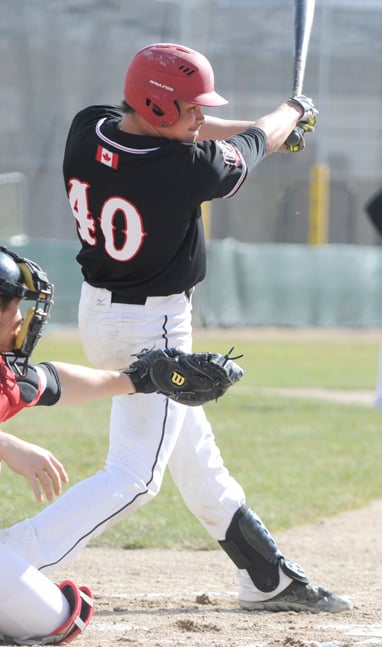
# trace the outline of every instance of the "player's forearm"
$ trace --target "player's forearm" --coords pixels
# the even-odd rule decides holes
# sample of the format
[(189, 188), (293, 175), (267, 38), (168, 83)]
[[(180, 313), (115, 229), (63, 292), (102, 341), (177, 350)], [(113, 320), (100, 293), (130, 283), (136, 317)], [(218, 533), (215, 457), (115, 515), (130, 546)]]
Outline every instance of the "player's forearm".
[(22, 441), (13, 435), (0, 430), (0, 461), (3, 460), (7, 463), (10, 455), (12, 452), (17, 451), (18, 446), (22, 444), (25, 441)]
[(1, 466), (1, 460), (5, 461), (7, 453), (8, 448), (11, 443), (13, 442), (12, 439), (13, 438), (11, 435), (4, 432), (0, 430), (0, 468)]
[(63, 465), (49, 450), (21, 439), (13, 435), (0, 431), (0, 469), (2, 459), (11, 470), (25, 478), (29, 483), (35, 495), (37, 501), (44, 502), (44, 492), (47, 499), (51, 502), (54, 494), (59, 495), (62, 490), (62, 484), (68, 482), (68, 477)]
[(276, 110), (271, 113), (260, 118), (256, 122), (256, 126), (265, 132), (267, 139), (267, 156), (280, 148), (301, 118), (302, 114), (298, 106), (290, 102), (285, 102), (279, 106)]
[(210, 139), (225, 139), (243, 132), (254, 125), (264, 131), (267, 137), (267, 155), (279, 149), (295, 126), (301, 118), (301, 111), (297, 105), (289, 102), (285, 102), (279, 106), (276, 110), (260, 118), (256, 121), (232, 120), (222, 119), (210, 116), (205, 116), (205, 123), (201, 126), (198, 136), (198, 141)]
[(65, 405), (74, 404), (110, 397), (123, 394), (134, 394), (135, 390), (133, 384), (128, 376), (117, 371), (108, 371), (93, 369), (88, 367), (77, 365), (58, 362), (51, 362), (58, 372), (61, 386), (61, 397), (57, 404)]

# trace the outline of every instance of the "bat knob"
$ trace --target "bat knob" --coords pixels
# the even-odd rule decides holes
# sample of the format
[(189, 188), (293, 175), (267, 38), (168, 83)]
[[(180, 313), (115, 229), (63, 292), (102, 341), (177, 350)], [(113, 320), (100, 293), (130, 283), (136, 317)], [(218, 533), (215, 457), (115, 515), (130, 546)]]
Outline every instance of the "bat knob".
[(285, 142), (285, 145), (290, 152), (299, 152), (305, 148), (305, 142), (304, 131), (302, 127), (296, 126), (290, 134)]

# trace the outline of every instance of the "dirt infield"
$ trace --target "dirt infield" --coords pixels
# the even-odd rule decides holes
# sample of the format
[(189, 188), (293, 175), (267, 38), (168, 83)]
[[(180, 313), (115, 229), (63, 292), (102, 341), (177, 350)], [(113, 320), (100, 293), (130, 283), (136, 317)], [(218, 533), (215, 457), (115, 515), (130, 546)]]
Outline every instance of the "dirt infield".
[(303, 564), (313, 581), (352, 598), (354, 609), (344, 614), (250, 613), (238, 609), (235, 574), (232, 564), (221, 550), (211, 551), (132, 550), (89, 547), (73, 562), (54, 574), (56, 581), (68, 577), (91, 586), (96, 596), (94, 617), (86, 632), (72, 643), (80, 647), (132, 646), (137, 647), (246, 647), (344, 647), (382, 644), (382, 500), (372, 503), (364, 509), (323, 520), (313, 526), (299, 527), (277, 535), (280, 546), (287, 556)]

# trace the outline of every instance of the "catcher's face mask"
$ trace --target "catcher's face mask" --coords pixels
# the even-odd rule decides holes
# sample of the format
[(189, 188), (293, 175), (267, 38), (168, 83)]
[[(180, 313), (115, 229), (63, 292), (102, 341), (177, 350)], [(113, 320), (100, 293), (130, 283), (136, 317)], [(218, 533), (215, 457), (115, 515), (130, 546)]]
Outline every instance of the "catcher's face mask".
[(26, 359), (26, 364), (42, 333), (42, 326), (48, 321), (50, 308), (53, 303), (53, 286), (48, 280), (47, 276), (37, 264), (12, 252), (5, 247), (0, 246), (0, 294), (34, 302), (33, 306), (26, 310), (22, 324), (16, 338), (14, 351), (18, 356)]

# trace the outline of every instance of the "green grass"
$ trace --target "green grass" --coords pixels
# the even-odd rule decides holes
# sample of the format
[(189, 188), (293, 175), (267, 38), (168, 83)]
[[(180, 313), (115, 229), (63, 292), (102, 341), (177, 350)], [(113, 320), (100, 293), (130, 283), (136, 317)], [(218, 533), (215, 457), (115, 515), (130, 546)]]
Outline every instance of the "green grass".
[(229, 347), (230, 342), (235, 345), (235, 352), (245, 354), (240, 363), (246, 371), (245, 384), (254, 386), (285, 387), (314, 387), (344, 389), (374, 389), (379, 344), (374, 341), (352, 341), (346, 342), (347, 338), (336, 341), (324, 339), (318, 340), (265, 341), (245, 339), (239, 339), (235, 344), (235, 332), (227, 332), (228, 344), (221, 341), (204, 343), (199, 338), (196, 345), (201, 350), (212, 349), (224, 353)]
[[(227, 467), (245, 489), (249, 503), (273, 532), (304, 523), (312, 523), (323, 517), (363, 506), (373, 499), (380, 498), (382, 489), (382, 472), (381, 413), (371, 408), (260, 395), (251, 387), (317, 387), (339, 389), (374, 389), (379, 342), (371, 339), (313, 340), (270, 341), (250, 340), (250, 334), (236, 343), (236, 350), (246, 355), (240, 362), (247, 371), (242, 381), (217, 403), (207, 404), (206, 409)], [(73, 407), (37, 408), (25, 411), (3, 425), (3, 429), (51, 449), (65, 464), (73, 483), (91, 475), (103, 467), (107, 451), (109, 402), (104, 401)], [(167, 474), (160, 495), (151, 503), (132, 517), (106, 532), (98, 541), (126, 547), (183, 547), (204, 549), (216, 546), (184, 505)], [(7, 526), (41, 509), (24, 480), (10, 472), (5, 465), (1, 482), (5, 494), (1, 509), (1, 526)], [(77, 338), (48, 335), (39, 345), (33, 360), (54, 359), (87, 363)], [(196, 337), (195, 349), (226, 352), (236, 334), (228, 330), (224, 339), (221, 332), (215, 339), (200, 332)]]

